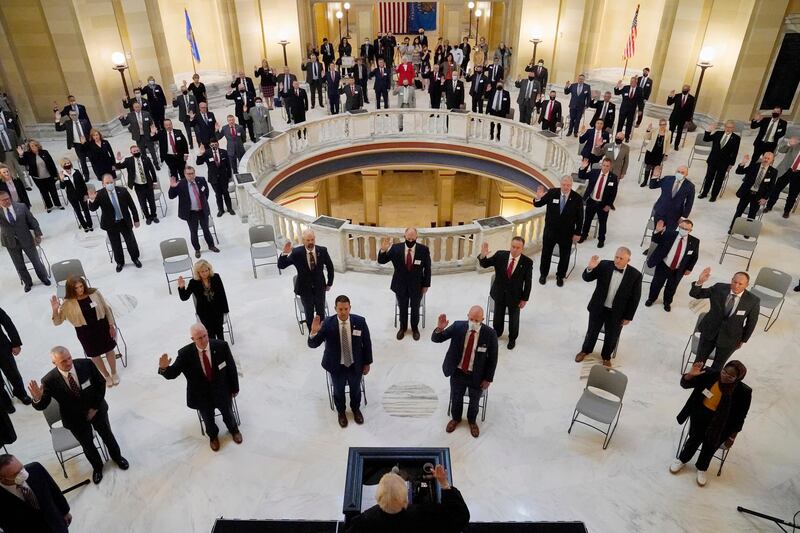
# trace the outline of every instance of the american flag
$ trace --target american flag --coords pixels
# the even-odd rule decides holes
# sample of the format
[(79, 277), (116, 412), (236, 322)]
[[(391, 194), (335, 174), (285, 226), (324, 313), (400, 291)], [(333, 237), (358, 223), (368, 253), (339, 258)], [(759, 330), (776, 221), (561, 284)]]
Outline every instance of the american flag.
[(629, 59), (635, 54), (635, 40), (637, 36), (637, 25), (638, 21), (639, 5), (637, 5), (636, 11), (633, 19), (630, 32), (625, 49), (623, 56), (623, 59), (627, 61)]
[(408, 2), (395, 2), (379, 2), (380, 22), (380, 33), (391, 32), (395, 34), (408, 34)]

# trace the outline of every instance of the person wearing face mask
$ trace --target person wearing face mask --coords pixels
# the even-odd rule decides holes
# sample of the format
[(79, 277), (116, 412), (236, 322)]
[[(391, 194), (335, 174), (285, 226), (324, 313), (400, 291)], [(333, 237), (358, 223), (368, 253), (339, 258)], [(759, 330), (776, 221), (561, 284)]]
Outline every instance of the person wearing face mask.
[(0, 454), (0, 506), (4, 510), (0, 515), (0, 528), (7, 533), (67, 533), (72, 520), (69, 505), (55, 481), (40, 463), (34, 462), (23, 465), (13, 454)]
[(525, 72), (533, 72), (535, 77), (539, 82), (543, 91), (547, 87), (548, 75), (548, 69), (544, 67), (544, 60), (540, 59), (536, 65), (534, 65), (531, 63), (525, 67)]
[[(398, 108), (416, 108), (416, 102), (415, 89), (411, 81), (407, 79), (403, 79), (402, 86), (395, 87), (392, 93), (398, 96)], [(403, 116), (401, 113), (398, 118), (399, 124), (399, 131), (403, 131)]]
[[(250, 133), (251, 140), (255, 142), (252, 120), (249, 120), (245, 114), (247, 111), (255, 106), (254, 97), (251, 97), (243, 84), (239, 84), (236, 90), (232, 90), (226, 95), (226, 99), (235, 101), (235, 109), (234, 113), (240, 125)], [(242, 142), (246, 141), (246, 132), (241, 140)]]
[(658, 130), (654, 131), (652, 123), (648, 125), (644, 137), (646, 148), (644, 160), (644, 169), (640, 186), (643, 188), (647, 186), (654, 171), (657, 167), (661, 167), (664, 160), (668, 157), (671, 145), (667, 139), (667, 121), (660, 118)]
[(680, 384), (683, 389), (694, 389), (677, 417), (678, 424), (683, 424), (689, 419), (689, 434), (677, 458), (670, 463), (669, 471), (673, 474), (679, 473), (701, 447), (700, 453), (695, 464), (697, 469), (696, 482), (701, 488), (707, 484), (706, 472), (717, 449), (722, 446), (728, 448), (732, 447), (738, 434), (742, 429), (751, 404), (752, 389), (742, 382), (748, 370), (739, 360), (732, 360), (721, 369), (706, 369), (701, 362), (694, 363), (689, 371), (682, 376)]
[(385, 236), (381, 241), (381, 247), (378, 257), (378, 264), (392, 263), (394, 270), (390, 288), (395, 294), (397, 302), (400, 326), (396, 336), (397, 340), (403, 339), (408, 326), (408, 309), (411, 308), (411, 325), (413, 340), (419, 340), (420, 336), (419, 329), (420, 307), (423, 296), (429, 289), (431, 282), (431, 262), (430, 251), (428, 247), (417, 242), (417, 230), (413, 228), (406, 228), (404, 235), (405, 242), (391, 244), (391, 239)]
[(122, 113), (119, 116), (119, 120), (122, 125), (126, 126), (131, 134), (132, 139), (139, 147), (141, 151), (148, 150), (152, 160), (156, 166), (157, 170), (161, 170), (155, 149), (154, 137), (157, 131), (151, 115), (138, 102), (134, 101), (131, 107), (131, 111), (126, 115)]
[[(90, 133), (91, 129), (88, 121), (79, 119), (76, 112), (71, 111), (68, 117), (63, 117), (59, 114), (55, 114), (55, 131), (65, 131), (67, 150), (73, 149), (80, 162), (82, 175), (88, 182), (89, 176), (89, 172), (87, 163), (88, 157), (88, 144), (90, 140)], [(2, 132), (0, 132), (0, 139), (2, 139)]]
[(689, 85), (683, 85), (680, 95), (676, 95), (674, 90), (670, 91), (667, 100), (667, 106), (672, 106), (673, 108), (669, 118), (669, 127), (671, 134), (671, 141), (674, 140), (674, 149), (678, 152), (685, 124), (692, 119), (694, 113), (695, 97), (689, 93), (690, 89)]
[(777, 168), (776, 175), (779, 176), (773, 188), (768, 201), (764, 210), (765, 213), (771, 211), (785, 188), (789, 185), (788, 193), (784, 205), (783, 218), (788, 219), (800, 193), (800, 143), (797, 136), (792, 136), (787, 143), (778, 148), (778, 152), (785, 154), (782, 159), (780, 164)]
[(232, 178), (231, 169), (226, 150), (219, 148), (219, 142), (215, 140), (210, 143), (208, 151), (201, 145), (198, 149), (198, 155), (196, 161), (197, 165), (207, 164), (208, 182), (212, 187), (215, 193), (217, 209), (217, 217), (221, 217), (226, 210), (230, 215), (235, 215), (232, 205), (232, 201), (229, 190), (229, 183)]
[(548, 100), (544, 100), (544, 99), (537, 103), (537, 107), (539, 112), (538, 121), (542, 126), (542, 130), (548, 130), (555, 133), (558, 125), (562, 124), (562, 112), (561, 103), (556, 100), (556, 91), (550, 90)]
[(759, 113), (754, 117), (750, 125), (750, 129), (759, 129), (753, 142), (754, 149), (752, 156), (753, 161), (758, 161), (762, 153), (769, 152), (774, 153), (781, 138), (785, 136), (787, 129), (787, 121), (781, 118), (782, 110), (780, 107), (775, 107), (772, 112), (770, 117), (765, 117)]
[(172, 108), (178, 108), (179, 120), (184, 125), (188, 142), (189, 148), (193, 149), (193, 145), (192, 134), (193, 128), (191, 124), (190, 113), (198, 113), (197, 101), (193, 94), (190, 93), (185, 85), (181, 85), (180, 90), (181, 94), (175, 97), (172, 102)]
[(760, 161), (754, 159), (750, 162), (749, 156), (745, 155), (741, 164), (737, 166), (735, 173), (739, 175), (744, 175), (741, 185), (735, 194), (739, 200), (728, 231), (730, 235), (735, 220), (748, 210), (748, 219), (752, 220), (756, 218), (759, 209), (766, 206), (777, 177), (777, 171), (772, 165), (775, 155), (771, 152), (764, 152)]
[(150, 103), (143, 95), (141, 87), (136, 87), (132, 97), (123, 99), (122, 104), (124, 109), (133, 110), (133, 105), (138, 104), (142, 111), (147, 111), (149, 114), (150, 108)]
[(467, 83), (469, 83), (469, 94), (471, 97), (471, 109), (473, 113), (484, 113), (484, 101), (486, 92), (489, 90), (489, 80), (483, 72), (483, 68), (482, 65), (476, 65), (471, 73), (467, 74), (466, 79)]
[(725, 122), (724, 131), (717, 131), (718, 124), (714, 123), (704, 132), (703, 141), (712, 143), (712, 147), (707, 159), (707, 170), (698, 199), (705, 199), (710, 192), (710, 202), (715, 202), (719, 194), (726, 175), (735, 164), (740, 145), (741, 138), (735, 131), (735, 122), (730, 120)]
[[(509, 91), (505, 90), (503, 82), (496, 83), (495, 90), (490, 93), (487, 99), (487, 115), (503, 118), (507, 118), (511, 110), (511, 101)], [(490, 126), (490, 139), (495, 140), (495, 126), (497, 131), (497, 141), (500, 142), (502, 124), (499, 122), (491, 121)]]
[(470, 307), (466, 320), (456, 321), (448, 327), (449, 322), (445, 314), (439, 315), (437, 325), (431, 336), (432, 343), (450, 342), (442, 367), (444, 375), (450, 379), (450, 412), (451, 418), (445, 429), (447, 433), (452, 433), (461, 422), (465, 394), (469, 395), (467, 414), (468, 425), (472, 436), (478, 439), (480, 431), (477, 421), (480, 399), (484, 391), (488, 389), (493, 381), (498, 359), (498, 342), (496, 332), (487, 325), (483, 324), (484, 310), (478, 305)]
[(125, 262), (121, 239), (124, 238), (127, 251), (137, 269), (142, 267), (139, 257), (139, 250), (133, 229), (139, 227), (139, 215), (128, 189), (115, 187), (113, 175), (105, 174), (102, 178), (103, 188), (97, 192), (93, 187), (89, 187), (88, 192), (89, 209), (92, 211), (101, 210), (100, 223), (101, 229), (105, 230), (111, 245), (117, 273), (123, 269)]
[(93, 226), (87, 201), (88, 197), (88, 191), (84, 177), (78, 169), (74, 169), (72, 161), (67, 158), (63, 158), (60, 162), (62, 171), (58, 177), (58, 183), (60, 188), (66, 191), (67, 199), (73, 208), (75, 215), (80, 227), (86, 232), (93, 231)]
[(157, 84), (154, 78), (150, 76), (147, 81), (147, 85), (143, 86), (141, 91), (149, 105), (149, 111), (154, 121), (155, 126), (159, 131), (163, 128), (163, 124), (165, 116), (165, 108), (167, 104), (165, 93), (161, 86)]
[(699, 254), (699, 239), (689, 234), (693, 228), (693, 222), (688, 219), (682, 219), (676, 229), (668, 229), (660, 220), (656, 225), (652, 240), (656, 246), (648, 256), (646, 262), (648, 267), (655, 269), (648, 296), (645, 302), (645, 307), (650, 307), (657, 300), (662, 288), (666, 285), (664, 290), (663, 307), (668, 313), (671, 309), (671, 304), (681, 279), (691, 273), (697, 261)]
[(463, 109), (465, 94), (463, 81), (460, 80), (457, 72), (452, 72), (452, 78), (445, 81), (444, 85), (444, 89), (446, 100), (446, 106), (448, 110), (459, 109)]
[(346, 79), (345, 85), (339, 89), (340, 94), (345, 95), (345, 101), (344, 108), (345, 112), (355, 111), (363, 108), (363, 93), (360, 86), (356, 84), (354, 78), (351, 77)]
[(239, 71), (238, 73), (233, 76), (233, 79), (229, 87), (233, 89), (237, 89), (241, 86), (243, 86), (250, 100), (251, 99), (255, 98), (256, 93), (255, 86), (251, 77), (247, 77), (243, 71)]
[(597, 281), (593, 294), (587, 307), (589, 314), (589, 321), (586, 335), (581, 350), (575, 357), (575, 361), (580, 363), (593, 351), (601, 329), (604, 329), (604, 339), (601, 354), (603, 366), (611, 367), (612, 354), (615, 354), (623, 326), (628, 325), (633, 319), (641, 297), (642, 275), (640, 271), (630, 265), (631, 250), (625, 247), (619, 247), (616, 252), (613, 260), (601, 260), (597, 255), (592, 256), (582, 275), (583, 280), (587, 282)]
[(542, 89), (533, 71), (529, 71), (527, 77), (521, 81), (517, 81), (515, 85), (519, 90), (517, 101), (520, 112), (520, 122), (526, 124), (530, 124), (533, 111), (537, 102), (541, 96)]
[(703, 284), (710, 278), (711, 268), (707, 267), (701, 273), (697, 281), (692, 284), (689, 294), (694, 299), (710, 299), (710, 309), (698, 325), (700, 336), (697, 351), (696, 361), (704, 363), (714, 352), (712, 368), (720, 370), (733, 353), (749, 340), (756, 327), (760, 310), (760, 298), (747, 290), (750, 278), (746, 272), (736, 272), (729, 283), (717, 283), (708, 288), (703, 288)]
[(147, 225), (159, 222), (155, 203), (154, 184), (158, 183), (158, 179), (154, 165), (147, 156), (142, 154), (138, 146), (133, 145), (129, 148), (131, 156), (122, 161), (122, 154), (117, 151), (117, 170), (127, 170), (127, 185), (129, 189), (133, 189), (136, 193), (138, 201)]
[(245, 118), (252, 121), (254, 134), (256, 139), (260, 139), (275, 129), (272, 126), (268, 108), (265, 106), (261, 97), (256, 97), (255, 102), (255, 107), (248, 109), (245, 113)]
[[(68, 116), (70, 111), (77, 113), (78, 119), (85, 120), (89, 123), (89, 129), (93, 128), (85, 106), (77, 102), (76, 97), (72, 95), (68, 95), (67, 100), (67, 104), (61, 109), (60, 114), (62, 116)], [(53, 109), (54, 112), (58, 110), (57, 105)]]
[(688, 218), (692, 210), (695, 193), (695, 186), (688, 178), (688, 169), (684, 164), (678, 167), (675, 175), (662, 177), (654, 175), (650, 182), (649, 188), (662, 190), (653, 208), (653, 217), (656, 224), (660, 223), (669, 231), (674, 230), (682, 218)]
[(611, 100), (612, 94), (609, 90), (604, 92), (602, 100), (594, 98), (599, 95), (599, 92), (594, 91), (589, 107), (593, 108), (595, 111), (589, 123), (590, 127), (594, 127), (596, 120), (603, 120), (605, 129), (610, 133), (614, 124), (616, 113), (616, 105)]
[[(620, 182), (624, 179), (628, 168), (629, 160), (629, 146), (624, 143), (624, 133), (620, 132), (615, 135), (613, 143), (608, 143), (605, 147), (604, 158), (611, 160), (611, 172), (619, 177)], [(605, 128), (609, 130), (610, 128)]]

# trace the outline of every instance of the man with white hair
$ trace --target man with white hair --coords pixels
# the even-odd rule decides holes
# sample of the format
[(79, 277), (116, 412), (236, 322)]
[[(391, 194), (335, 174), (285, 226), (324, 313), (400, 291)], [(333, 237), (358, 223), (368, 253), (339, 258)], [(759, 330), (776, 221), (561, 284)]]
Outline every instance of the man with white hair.
[(716, 122), (704, 132), (703, 142), (712, 142), (712, 147), (707, 160), (707, 170), (698, 199), (704, 199), (710, 194), (710, 201), (714, 203), (720, 191), (726, 174), (735, 164), (740, 145), (740, 137), (735, 131), (735, 122), (731, 120), (725, 122), (724, 131), (718, 131)]
[(111, 457), (121, 470), (129, 469), (129, 463), (123, 456), (111, 428), (108, 416), (108, 405), (104, 398), (106, 390), (106, 381), (97, 368), (89, 359), (82, 358), (73, 361), (69, 350), (62, 346), (55, 346), (50, 351), (51, 360), (55, 367), (42, 378), (40, 386), (35, 379), (29, 383), (29, 390), (35, 410), (44, 411), (53, 399), (57, 401), (63, 426), (71, 432), (82, 448), (93, 469), (93, 482), (98, 485), (103, 477), (103, 461), (95, 445), (93, 429), (97, 433), (104, 443)]
[[(321, 318), (325, 318), (325, 294), (332, 287), (334, 278), (334, 267), (331, 259), (325, 247), (315, 245), (315, 235), (312, 229), (306, 229), (302, 234), (303, 245), (293, 248), (290, 241), (286, 242), (278, 259), (278, 269), (284, 269), (292, 265), (296, 268), (297, 274), (295, 278), (294, 291), (301, 299), (304, 309), (306, 322), (309, 332), (315, 315)], [(327, 270), (327, 281), (323, 270)]]
[(168, 380), (174, 379), (183, 374), (187, 382), (187, 406), (198, 411), (206, 427), (206, 433), (210, 440), (210, 447), (215, 452), (219, 450), (220, 444), (218, 437), (219, 429), (215, 421), (215, 409), (219, 410), (226, 426), (236, 444), (242, 444), (242, 436), (232, 409), (232, 399), (238, 395), (239, 391), (237, 368), (228, 344), (223, 340), (209, 339), (207, 329), (200, 323), (196, 323), (189, 328), (192, 342), (180, 349), (174, 364), (166, 352), (160, 356), (158, 373)]
[(572, 247), (580, 239), (583, 220), (583, 201), (580, 195), (572, 190), (573, 180), (569, 174), (561, 178), (560, 187), (552, 187), (546, 193), (544, 187), (539, 187), (535, 194), (534, 207), (546, 207), (545, 223), (541, 258), (539, 283), (544, 285), (548, 276), (554, 247), (559, 246), (559, 260), (557, 270), (557, 284), (560, 288), (567, 273)]

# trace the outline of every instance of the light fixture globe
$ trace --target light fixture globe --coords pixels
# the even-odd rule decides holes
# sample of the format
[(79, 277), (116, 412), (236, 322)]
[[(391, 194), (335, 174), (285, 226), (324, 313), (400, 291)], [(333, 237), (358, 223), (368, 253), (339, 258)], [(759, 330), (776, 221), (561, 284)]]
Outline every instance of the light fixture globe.
[(126, 58), (124, 53), (120, 52), (116, 51), (118, 52), (113, 52), (111, 56), (112, 63), (116, 66), (124, 66), (126, 63)]
[(343, 17), (343, 12), (341, 11), (337, 11), (335, 15), (337, 19), (341, 20)]

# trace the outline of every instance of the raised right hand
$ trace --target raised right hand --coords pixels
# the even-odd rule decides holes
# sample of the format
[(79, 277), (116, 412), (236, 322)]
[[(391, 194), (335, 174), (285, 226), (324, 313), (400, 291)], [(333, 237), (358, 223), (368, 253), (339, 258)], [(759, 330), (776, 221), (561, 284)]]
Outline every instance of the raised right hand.
[(170, 176), (170, 188), (175, 187), (179, 184), (178, 183), (177, 177), (173, 176)]
[(704, 368), (704, 363), (702, 362), (694, 362), (688, 373), (689, 376), (694, 377), (698, 376), (704, 373), (703, 366)]
[(168, 368), (171, 363), (171, 359), (167, 356), (169, 355), (165, 353), (160, 356), (159, 361), (159, 368), (164, 369)]
[(544, 187), (540, 185), (537, 189), (535, 195), (537, 201), (542, 199), (541, 198), (545, 195), (546, 192)]
[(742, 165), (745, 166), (749, 163), (750, 159), (750, 155), (749, 154), (745, 154), (743, 157), (743, 161)]
[(179, 276), (179, 277), (177, 280), (177, 284), (180, 289), (184, 289), (185, 287), (185, 281), (183, 277), (184, 276)]
[(598, 255), (593, 255), (590, 259), (589, 263), (588, 264), (587, 269), (591, 270), (595, 268), (599, 265), (600, 259)]
[(439, 315), (437, 323), (437, 329), (442, 330), (443, 330), (448, 326), (449, 322), (447, 319), (446, 314), (443, 313)]
[(289, 254), (292, 250), (292, 244), (290, 241), (286, 241), (284, 244), (283, 249), (283, 253), (285, 254)]
[(315, 335), (320, 331), (321, 327), (321, 318), (319, 315), (315, 315), (312, 321), (311, 328), (311, 335)]
[(34, 402), (38, 403), (40, 401), (43, 394), (43, 389), (36, 380), (31, 380), (29, 383), (28, 390)]
[(21, 156), (23, 155), (24, 151), (22, 147), (23, 146), (18, 146), (17, 145), (16, 150), (20, 157)]
[(711, 273), (711, 269), (710, 267), (706, 267), (701, 273), (697, 281), (697, 284), (702, 284), (710, 278)]
[(488, 256), (489, 252), (489, 243), (484, 241), (481, 245), (481, 250), (480, 255), (484, 257)]
[(122, 155), (120, 151), (117, 151), (116, 154), (116, 159), (117, 161), (121, 161), (122, 159)]
[(669, 97), (674, 97), (676, 93), (675, 90), (671, 90), (669, 94)]
[(383, 237), (381, 240), (381, 252), (382, 250), (384, 252), (388, 250), (391, 244), (391, 239), (388, 237)]
[(584, 158), (586, 157), (582, 158), (580, 169), (585, 169), (589, 166), (589, 162), (588, 158)]

